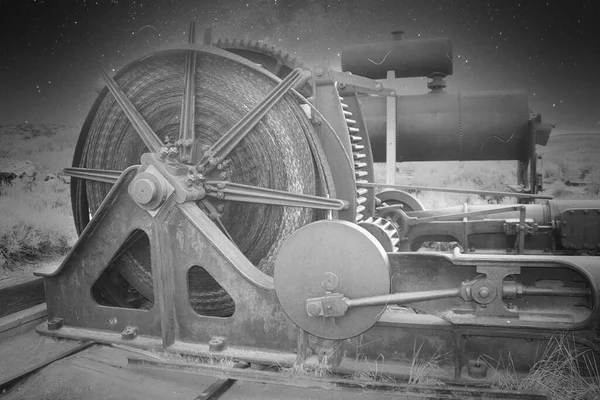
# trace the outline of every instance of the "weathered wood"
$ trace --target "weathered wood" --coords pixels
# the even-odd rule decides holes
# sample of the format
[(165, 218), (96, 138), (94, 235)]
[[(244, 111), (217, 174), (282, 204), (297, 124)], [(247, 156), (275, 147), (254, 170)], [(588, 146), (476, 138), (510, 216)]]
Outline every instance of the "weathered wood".
[(460, 399), (526, 399), (530, 400), (547, 399), (544, 395), (536, 393), (452, 385), (436, 386), (413, 385), (404, 383), (355, 380), (332, 376), (324, 378), (308, 375), (294, 375), (276, 372), (247, 369), (235, 369), (211, 365), (193, 364), (170, 361), (158, 361), (139, 358), (131, 356), (127, 358), (130, 365), (159, 370), (177, 370), (204, 376), (211, 376), (221, 379), (229, 379), (305, 388), (321, 389), (337, 391), (357, 389), (363, 390), (368, 389), (376, 393), (384, 392), (396, 396), (405, 396), (409, 395), (413, 398)]
[(24, 310), (22, 310), (0, 318), (0, 341), (4, 340), (8, 338), (33, 329), (37, 325), (45, 319), (47, 315), (46, 304), (43, 303)]
[(0, 317), (8, 315), (31, 307), (45, 302), (45, 292), (43, 279), (35, 276), (17, 276), (0, 280)]
[[(219, 379), (214, 382), (208, 387), (199, 394), (194, 400), (209, 400), (220, 393), (223, 393), (229, 389), (237, 380), (231, 379)], [(239, 368), (243, 369), (248, 368), (250, 364), (243, 362), (237, 362), (233, 368)]]
[(72, 355), (81, 351), (95, 344), (94, 342), (85, 342), (74, 348), (67, 350), (56, 355), (41, 362), (35, 364), (31, 366), (25, 370), (16, 372), (15, 374), (9, 375), (5, 377), (0, 378), (0, 391), (6, 388), (36, 371), (54, 362)]

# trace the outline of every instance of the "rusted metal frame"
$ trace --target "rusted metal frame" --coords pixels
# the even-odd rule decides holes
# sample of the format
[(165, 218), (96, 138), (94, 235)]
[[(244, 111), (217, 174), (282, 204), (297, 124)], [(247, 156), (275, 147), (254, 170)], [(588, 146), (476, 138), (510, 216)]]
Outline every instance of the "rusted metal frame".
[[(460, 306), (462, 302), (443, 303), (434, 301), (417, 303), (416, 307), (434, 315), (439, 315), (457, 325), (467, 324), (494, 327), (530, 328), (544, 330), (555, 330), (560, 329), (572, 331), (587, 330), (599, 319), (597, 306), (598, 288), (600, 281), (600, 273), (594, 263), (594, 258), (570, 257), (477, 255), (473, 256), (467, 254), (450, 257), (442, 254), (410, 253), (394, 253), (389, 255), (394, 276), (410, 274), (410, 279), (392, 279), (393, 291), (398, 293), (425, 290), (444, 289), (452, 285), (457, 285), (466, 280), (476, 279), (477, 274), (488, 274), (486, 279), (494, 282), (498, 295), (489, 299), (498, 301), (494, 304), (501, 305), (503, 296), (498, 292), (504, 288), (503, 279), (509, 275), (524, 274), (523, 269), (540, 268), (556, 268), (573, 271), (584, 279), (585, 285), (591, 290), (577, 290), (578, 294), (585, 298), (591, 296), (589, 303), (595, 307), (577, 312), (578, 318), (572, 321), (565, 321), (560, 318), (546, 321), (534, 321), (530, 319), (518, 319), (519, 313), (542, 312), (553, 311), (556, 316), (574, 312), (574, 306), (564, 304), (554, 311), (553, 304), (533, 304), (533, 308), (522, 310), (507, 310), (503, 307), (493, 310), (501, 317), (495, 316), (490, 307), (491, 301), (483, 301), (487, 306), (468, 313), (456, 313), (446, 308)], [(471, 291), (475, 297), (475, 290), (481, 286), (476, 283)], [(406, 263), (411, 259), (411, 265)], [(432, 279), (436, 284), (432, 285)]]
[[(195, 82), (197, 51), (187, 49), (185, 59), (184, 91), (183, 94), (179, 136), (181, 152), (180, 155), (181, 162), (191, 162), (193, 159), (195, 139), (195, 101), (196, 95)], [(195, 23), (191, 21), (188, 36), (188, 43), (192, 44), (195, 43)]]
[(83, 179), (114, 184), (122, 173), (122, 171), (85, 168), (75, 167), (63, 168), (63, 173), (68, 176)]
[(337, 198), (349, 202), (348, 209), (338, 212), (338, 219), (355, 222), (356, 216), (356, 196), (357, 198), (354, 164), (348, 161), (352, 156), (352, 150), (347, 123), (344, 117), (338, 91), (336, 87), (332, 69), (326, 65), (319, 65), (312, 69), (314, 101), (314, 106), (318, 113), (325, 121), (316, 120), (316, 130), (329, 163), (335, 187)]
[[(217, 392), (222, 393), (228, 390), (236, 381), (235, 379), (219, 379), (214, 382), (207, 388), (200, 393), (194, 400), (207, 400), (212, 399)], [(242, 362), (238, 362), (231, 368), (236, 368), (245, 369), (250, 367), (249, 363)]]
[(152, 360), (135, 356), (130, 356), (127, 363), (140, 367), (158, 369), (168, 369), (187, 372), (205, 376), (211, 376), (222, 379), (238, 380), (295, 387), (321, 389), (342, 393), (347, 390), (358, 389), (362, 392), (366, 390), (376, 393), (386, 393), (392, 396), (404, 396), (408, 395), (425, 396), (429, 398), (444, 399), (484, 398), (489, 399), (546, 399), (544, 395), (529, 392), (500, 390), (479, 387), (451, 386), (442, 386), (413, 385), (406, 383), (357, 380), (333, 376), (325, 378), (320, 378), (313, 376), (300, 375), (292, 377), (281, 372), (231, 368), (209, 365), (174, 362), (167, 360), (162, 361)]
[(340, 211), (349, 208), (349, 202), (342, 200), (289, 192), (241, 184), (225, 181), (206, 181), (207, 195), (213, 197), (224, 200), (236, 201), (254, 203), (286, 206), (311, 208)]
[[(137, 173), (137, 168), (128, 168), (113, 187), (76, 244), (60, 267), (39, 271), (37, 275), (43, 275), (48, 292), (48, 319), (59, 318), (63, 326), (55, 330), (47, 324), (38, 325), (38, 332), (54, 336), (114, 343), (126, 343), (133, 347), (151, 348), (162, 347), (169, 351), (194, 355), (215, 355), (208, 343), (213, 336), (224, 337), (227, 344), (219, 356), (292, 366), (298, 356), (294, 352), (298, 330), (277, 305), (272, 278), (259, 271), (245, 257), (194, 203), (176, 204), (173, 194), (155, 216), (137, 206), (126, 190)], [(142, 310), (100, 306), (93, 300), (90, 289), (133, 229), (141, 229), (149, 234), (155, 296), (154, 307), (147, 311)], [(202, 265), (234, 299), (237, 308), (234, 315), (228, 318), (203, 317), (193, 311), (185, 294), (188, 270), (192, 265)], [(124, 339), (121, 333), (133, 325), (138, 334), (134, 338)], [(263, 315), (259, 323), (255, 319), (255, 315)], [(256, 322), (256, 330), (248, 330)], [(206, 328), (196, 329), (199, 323)], [(178, 240), (181, 236), (187, 239), (183, 242)]]
[(101, 73), (106, 83), (108, 88), (119, 106), (123, 111), (146, 146), (151, 152), (158, 152), (164, 145), (162, 141), (148, 124), (133, 104), (121, 89), (113, 78), (109, 76), (105, 70), (101, 68)]
[(300, 68), (296, 68), (288, 75), (257, 105), (248, 113), (241, 118), (234, 126), (213, 144), (203, 155), (197, 166), (204, 173), (208, 173), (218, 164), (224, 160), (227, 156), (237, 145), (276, 104), (300, 81), (303, 76), (303, 72)]
[(405, 185), (401, 185), (367, 182), (369, 183), (358, 183), (357, 186), (368, 188), (390, 188), (402, 190), (409, 190), (430, 191), (454, 193), (477, 194), (483, 195), (511, 197), (533, 199), (543, 199), (550, 200), (554, 197), (546, 195), (534, 195), (525, 193), (503, 192), (492, 191), (451, 188)]

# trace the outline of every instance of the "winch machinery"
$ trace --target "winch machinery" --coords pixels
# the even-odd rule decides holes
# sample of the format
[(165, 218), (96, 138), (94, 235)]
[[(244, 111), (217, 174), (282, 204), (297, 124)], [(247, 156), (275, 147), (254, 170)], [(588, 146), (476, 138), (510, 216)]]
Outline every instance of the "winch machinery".
[[(453, 73), (451, 39), (400, 40), (347, 47), (342, 52), (342, 73), (322, 64), (305, 69), (299, 61), (263, 44), (240, 40), (213, 41), (210, 29), (199, 44), (192, 23), (187, 44), (139, 58), (112, 76), (102, 71), (106, 83), (83, 126), (71, 168), (73, 212), (80, 238), (61, 266), (37, 272), (45, 279), (49, 320), (37, 330), (48, 335), (116, 343), (194, 355), (210, 355), (276, 365), (325, 363), (338, 372), (355, 371), (358, 362), (377, 363), (380, 371), (402, 374), (410, 363), (419, 340), (423, 354), (447, 354), (443, 364), (454, 381), (475, 379), (469, 367), (481, 357), (497, 358), (511, 350), (516, 369), (527, 369), (535, 358), (536, 347), (560, 331), (569, 333), (577, 344), (598, 351), (600, 264), (594, 255), (600, 247), (600, 205), (596, 202), (558, 202), (540, 194), (535, 145), (547, 143), (551, 128), (530, 111), (523, 93), (447, 94), (444, 77)], [(425, 211), (417, 199), (400, 190), (375, 191), (392, 185), (374, 182), (375, 161), (516, 160), (519, 165), (519, 204), (464, 207)], [(391, 78), (430, 76), (429, 94), (397, 96)], [(465, 253), (414, 252), (426, 241), (459, 241)]]

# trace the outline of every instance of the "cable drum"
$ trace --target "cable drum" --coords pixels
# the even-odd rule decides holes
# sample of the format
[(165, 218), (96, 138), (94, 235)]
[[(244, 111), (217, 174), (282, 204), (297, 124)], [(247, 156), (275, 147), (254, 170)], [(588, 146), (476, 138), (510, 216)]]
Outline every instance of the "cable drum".
[[(310, 195), (328, 196), (322, 165), (317, 166), (308, 138), (315, 137), (314, 128), (292, 95), (288, 94), (266, 115), (229, 155), (228, 180), (232, 182)], [(198, 50), (196, 66), (195, 132), (200, 146), (213, 144), (250, 110), (267, 96), (277, 83), (265, 73), (237, 61), (233, 55), (229, 57)], [(114, 78), (120, 87), (160, 138), (170, 137), (173, 141), (178, 138), (184, 83), (185, 50), (172, 50), (152, 54), (129, 65)], [(225, 202), (222, 220), (225, 227), (238, 247), (258, 269), (269, 275), (273, 274), (274, 257), (284, 240), (297, 229), (317, 219), (317, 211), (306, 208), (274, 206), (236, 202)], [(78, 167), (119, 170), (140, 162), (140, 157), (147, 149), (110, 93), (103, 90), (84, 127), (73, 166)], [(214, 281), (203, 279), (204, 273), (192, 268), (190, 272), (191, 304), (204, 315), (230, 316), (234, 308), (231, 299)], [(145, 297), (153, 301), (150, 254), (147, 242), (139, 241), (121, 257), (119, 268), (122, 276)], [(86, 180), (84, 192), (73, 185), (74, 214), (85, 212), (87, 200), (90, 213), (94, 214), (110, 189), (110, 184)], [(85, 219), (76, 217), (79, 232), (83, 229), (82, 223)]]

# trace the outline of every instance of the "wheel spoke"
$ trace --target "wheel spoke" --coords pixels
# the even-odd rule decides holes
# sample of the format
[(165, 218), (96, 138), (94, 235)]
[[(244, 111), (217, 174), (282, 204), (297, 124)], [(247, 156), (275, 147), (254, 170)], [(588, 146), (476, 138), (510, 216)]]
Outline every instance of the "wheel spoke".
[(101, 73), (107, 84), (108, 88), (123, 111), (144, 143), (151, 152), (158, 152), (164, 145), (160, 138), (156, 134), (144, 119), (139, 112), (127, 97), (125, 93), (121, 89), (113, 78), (108, 75), (105, 70), (101, 68)]
[[(182, 144), (181, 151), (181, 161), (187, 162), (193, 159), (193, 153), (195, 138), (195, 79), (197, 52), (194, 50), (187, 50), (185, 60), (185, 80), (181, 114), (179, 138)], [(195, 43), (195, 25), (193, 21), (190, 25), (189, 39), (189, 43)]]
[(72, 167), (70, 168), (64, 168), (63, 173), (68, 176), (89, 180), (114, 184), (118, 179), (123, 171), (110, 170), (96, 169), (84, 168)]
[(347, 201), (316, 196), (292, 193), (284, 191), (253, 186), (223, 181), (206, 181), (207, 195), (219, 199), (244, 202), (285, 206), (300, 207), (339, 211), (348, 208), (349, 204)]
[(301, 68), (295, 69), (271, 91), (263, 101), (241, 119), (208, 150), (207, 150), (198, 164), (198, 168), (206, 170), (210, 163), (211, 169), (216, 165), (224, 160), (227, 156), (256, 125), (277, 102), (302, 78), (303, 74)]

